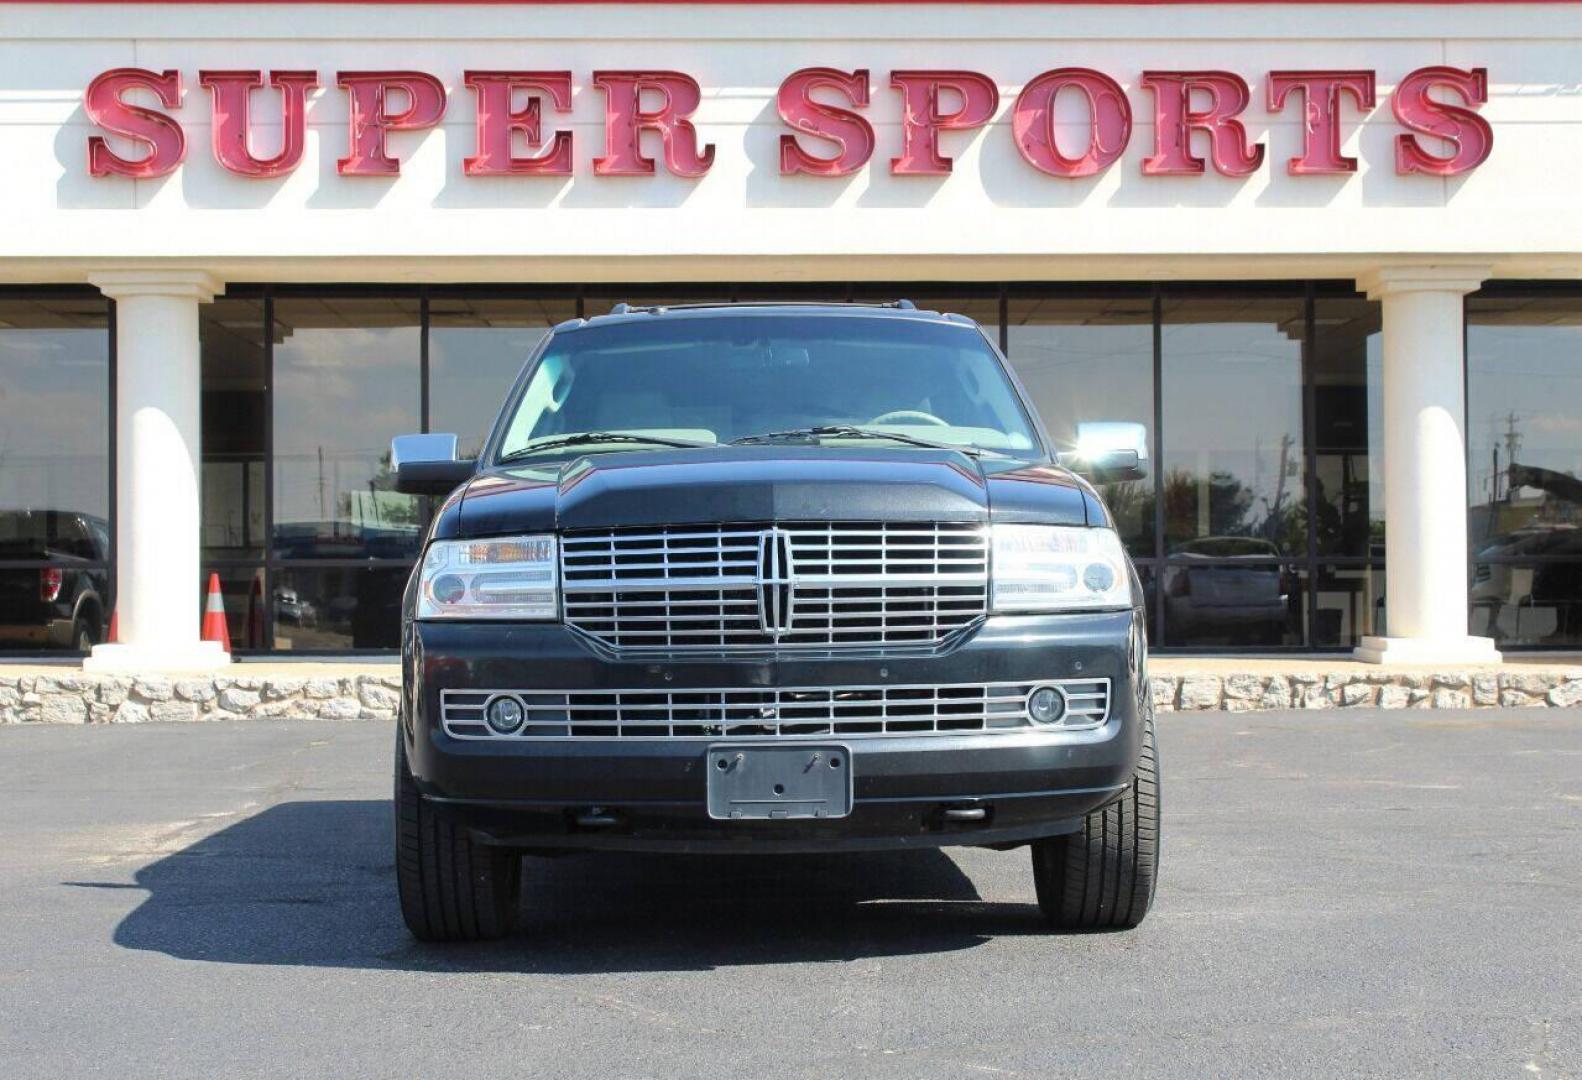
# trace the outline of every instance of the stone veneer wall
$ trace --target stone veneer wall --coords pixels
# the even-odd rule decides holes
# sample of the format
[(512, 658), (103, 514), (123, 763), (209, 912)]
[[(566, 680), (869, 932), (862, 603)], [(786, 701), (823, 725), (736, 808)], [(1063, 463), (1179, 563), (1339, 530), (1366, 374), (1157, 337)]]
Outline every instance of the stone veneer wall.
[(1324, 709), (1348, 707), (1461, 709), (1483, 707), (1577, 706), (1582, 703), (1582, 668), (1420, 673), (1345, 670), (1327, 674), (1313, 671), (1266, 674), (1209, 674), (1151, 675), (1155, 709), (1183, 711), (1204, 710), (1246, 711), (1284, 709)]
[(68, 672), (14, 677), (0, 674), (0, 723), (31, 722), (80, 723), (124, 723), (261, 718), (314, 718), (330, 720), (394, 719), (402, 681), (398, 670), (387, 674), (361, 674), (332, 677), (253, 677), (227, 674), (174, 678), (155, 677), (129, 678)]
[[(123, 678), (64, 670), (60, 673), (0, 674), (0, 723), (128, 723), (260, 718), (347, 720), (390, 720), (396, 713), (400, 688), (398, 671), (318, 677), (251, 676), (231, 673), (183, 678)], [(1156, 673), (1151, 677), (1155, 704), (1161, 711), (1320, 709), (1343, 707), (1452, 708), (1582, 705), (1582, 668), (1530, 668), (1519, 670), (1448, 672), (1427, 674), (1366, 670), (1317, 673), (1310, 670), (1268, 674)]]

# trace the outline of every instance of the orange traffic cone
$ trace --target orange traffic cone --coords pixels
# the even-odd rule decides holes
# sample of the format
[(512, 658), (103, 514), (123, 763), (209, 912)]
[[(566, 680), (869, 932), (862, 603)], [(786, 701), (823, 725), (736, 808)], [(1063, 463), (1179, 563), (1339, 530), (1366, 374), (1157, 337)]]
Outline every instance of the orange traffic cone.
[(206, 601), (201, 624), (201, 640), (218, 642), (224, 651), (229, 653), (231, 649), (227, 623), (219, 580), (217, 573), (211, 573), (208, 585)]

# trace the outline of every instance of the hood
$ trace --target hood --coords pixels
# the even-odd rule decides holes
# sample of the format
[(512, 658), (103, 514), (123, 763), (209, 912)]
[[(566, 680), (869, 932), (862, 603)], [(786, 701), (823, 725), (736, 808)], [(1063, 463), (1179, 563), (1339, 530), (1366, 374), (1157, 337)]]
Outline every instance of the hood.
[(1049, 523), (1084, 524), (1089, 516), (1082, 484), (1061, 468), (975, 458), (951, 450), (788, 446), (741, 446), (593, 454), (545, 465), (507, 467), (480, 474), (461, 491), (434, 535), (478, 536), (528, 532), (689, 523), (854, 520), (870, 521), (941, 521), (1036, 520)]

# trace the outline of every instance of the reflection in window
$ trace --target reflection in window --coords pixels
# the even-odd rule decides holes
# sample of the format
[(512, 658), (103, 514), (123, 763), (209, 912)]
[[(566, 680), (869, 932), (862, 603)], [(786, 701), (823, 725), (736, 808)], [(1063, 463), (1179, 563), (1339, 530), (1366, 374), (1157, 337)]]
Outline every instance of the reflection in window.
[[(1068, 290), (1047, 296), (1012, 296), (1008, 303), (1008, 356), (1058, 450), (1071, 450), (1075, 445), (1077, 425), (1085, 421), (1131, 421), (1153, 430), (1153, 301), (1150, 293), (1118, 296), (1084, 296)], [(1117, 521), (1119, 531), (1134, 556), (1152, 556), (1154, 544), (1153, 475), (1141, 480), (1102, 485), (1101, 492)], [(1150, 452), (1151, 464), (1157, 463), (1157, 454)]]
[(516, 376), (552, 326), (576, 316), (576, 302), (573, 298), (525, 300), (457, 297), (433, 297), (429, 305), (430, 431), (458, 433), (460, 456), (476, 457)]
[(1582, 298), (1527, 299), (1487, 299), (1476, 296), (1468, 301), (1468, 471), (1472, 545), (1483, 555), (1582, 554), (1570, 538), (1578, 524), (1577, 510), (1582, 496), (1582, 380)]
[(1306, 573), (1294, 567), (1253, 561), (1242, 563), (1210, 562), (1188, 558), (1167, 565), (1159, 577), (1165, 620), (1165, 643), (1171, 646), (1252, 646), (1277, 647), (1302, 645), (1305, 637)]
[(1382, 344), (1380, 304), (1361, 298), (1318, 298), (1314, 310), (1314, 354), (1311, 366), (1313, 389), (1317, 553), (1321, 555), (1382, 556), (1385, 524), (1382, 466)]
[(1471, 594), (1471, 633), (1494, 638), (1501, 646), (1575, 646), (1582, 643), (1582, 560), (1527, 563), (1479, 563), (1474, 566)]
[(1167, 298), (1164, 304), (1162, 338), (1163, 463), (1167, 553), (1190, 550), (1181, 546), (1199, 539), (1227, 536), (1261, 538), (1282, 554), (1305, 554), (1307, 548), (1302, 429), (1302, 356), (1305, 327), (1304, 304), (1300, 298), (1226, 297)]
[(258, 558), (265, 546), (266, 373), (264, 303), (256, 299), (222, 299), (200, 307), (202, 447), (202, 550), (205, 558)]
[(1467, 303), (1469, 541), (1476, 561), (1471, 594), (1473, 630), (1508, 645), (1575, 645), (1582, 632), (1577, 610), (1582, 598), (1582, 418), (1582, 296), (1498, 296), (1474, 296)]
[(410, 557), (419, 543), (420, 505), (416, 497), (395, 493), (389, 468), (389, 444), (394, 435), (420, 430), (419, 305), (417, 299), (325, 299), (277, 299), (274, 356), (274, 547), (277, 557)]
[(1136, 566), (1143, 593), (1145, 609), (1144, 629), (1146, 638), (1151, 647), (1159, 644), (1157, 629), (1158, 624), (1156, 613), (1159, 599), (1154, 566), (1146, 562)]
[(107, 302), (97, 294), (80, 297), (0, 297), (0, 509), (69, 511), (106, 519), (109, 505), (109, 346)]
[(341, 566), (305, 569), (283, 569), (275, 572), (273, 593), (275, 649), (294, 651), (338, 650), (388, 650), (400, 647), (400, 607), (410, 568)]
[(206, 583), (211, 571), (219, 575), (221, 592), (232, 650), (256, 650), (265, 647), (265, 611), (264, 572), (261, 567), (205, 567), (202, 577)]
[(1384, 574), (1382, 569), (1357, 566), (1334, 566), (1320, 565), (1316, 584), (1316, 608), (1314, 646), (1332, 648), (1355, 647), (1362, 636), (1384, 634)]
[(109, 608), (109, 362), (108, 303), (96, 294), (80, 296), (0, 296), (0, 559), (48, 562), (48, 566), (0, 567), (0, 651), (66, 650), (84, 652), (106, 638)]
[(0, 566), (0, 650), (69, 650), (85, 652), (106, 639), (111, 602), (108, 585), (109, 528), (104, 518), (69, 511), (0, 509), (0, 560), (47, 560), (50, 565)]

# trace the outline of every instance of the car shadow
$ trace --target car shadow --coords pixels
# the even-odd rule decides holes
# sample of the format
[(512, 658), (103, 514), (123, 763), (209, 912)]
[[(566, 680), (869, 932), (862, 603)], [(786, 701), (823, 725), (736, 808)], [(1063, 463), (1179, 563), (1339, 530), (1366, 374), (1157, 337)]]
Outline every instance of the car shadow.
[[(115, 929), (116, 944), (179, 958), (227, 963), (444, 971), (470, 970), (569, 973), (690, 970), (938, 953), (975, 947), (998, 935), (1042, 932), (1036, 905), (985, 902), (954, 860), (939, 850), (858, 854), (779, 856), (659, 856), (613, 853), (525, 859), (523, 929), (511, 940), (480, 945), (431, 945), (410, 938), (398, 915), (391, 848), (391, 810), (386, 801), (299, 801), (275, 805), (137, 870), (135, 885), (148, 895)], [(91, 882), (64, 882), (65, 887), (124, 887)]]

